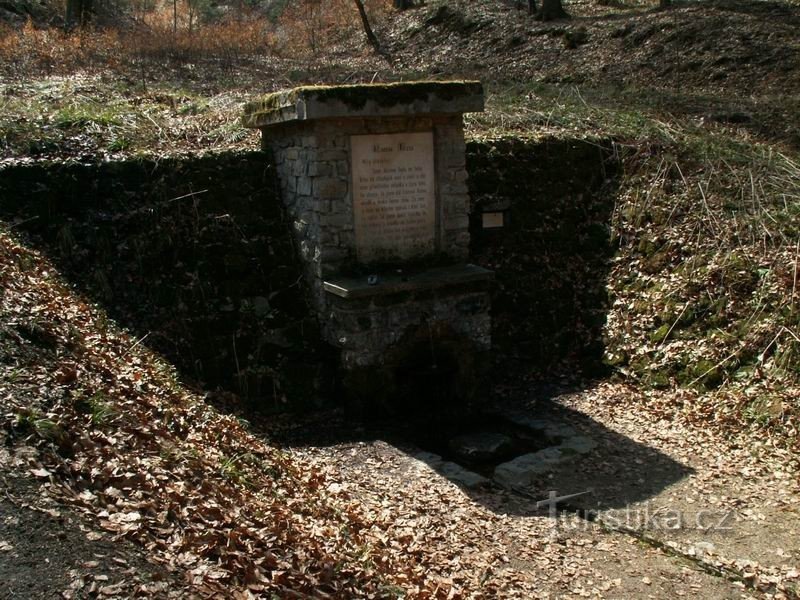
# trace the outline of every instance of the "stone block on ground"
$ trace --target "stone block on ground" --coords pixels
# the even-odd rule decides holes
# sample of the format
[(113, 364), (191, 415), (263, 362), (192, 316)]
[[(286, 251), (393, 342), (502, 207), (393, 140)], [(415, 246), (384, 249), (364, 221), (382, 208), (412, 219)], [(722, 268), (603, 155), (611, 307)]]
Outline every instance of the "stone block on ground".
[(457, 456), (470, 460), (483, 461), (492, 459), (509, 450), (513, 443), (511, 437), (502, 433), (483, 431), (484, 432), (467, 433), (456, 436), (449, 441), (449, 447)]

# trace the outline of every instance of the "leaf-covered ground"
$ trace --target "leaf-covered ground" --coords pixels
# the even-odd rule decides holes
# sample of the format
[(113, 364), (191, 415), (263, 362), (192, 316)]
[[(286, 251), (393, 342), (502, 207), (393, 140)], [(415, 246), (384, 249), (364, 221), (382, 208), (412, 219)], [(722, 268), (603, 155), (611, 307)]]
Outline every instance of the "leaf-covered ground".
[[(528, 498), (490, 490), (465, 492), (413, 457), (414, 450), (377, 440), (340, 441), (333, 418), (333, 442), (280, 447), (242, 421), (209, 408), (200, 392), (182, 386), (169, 366), (73, 292), (45, 259), (4, 229), (0, 239), (0, 399), (5, 447), (0, 453), (5, 497), (0, 503), (0, 572), (15, 585), (73, 596), (390, 597), (798, 597), (798, 449), (799, 414), (798, 224), (800, 202), (797, 4), (769, 2), (695, 2), (659, 13), (649, 5), (605, 6), (581, 2), (569, 4), (574, 20), (539, 24), (508, 4), (432, 4), (395, 16), (376, 27), (394, 62), (370, 55), (355, 42), (309, 57), (265, 57), (235, 65), (141, 62), (54, 74), (23, 60), (4, 63), (0, 86), (0, 147), (3, 161), (106, 160), (143, 153), (158, 155), (257, 146), (257, 135), (237, 127), (240, 103), (256, 94), (301, 83), (472, 76), (486, 81), (488, 111), (467, 120), (470, 136), (611, 137), (618, 145), (626, 167), (610, 229), (619, 248), (607, 285), (613, 301), (606, 329), (606, 359), (616, 379), (555, 398), (549, 410), (564, 411), (600, 443), (600, 450), (575, 470), (539, 482)], [(626, 529), (614, 513), (628, 489), (635, 509), (694, 516), (701, 510), (728, 516), (732, 528)], [(533, 505), (550, 490), (581, 492), (589, 480), (595, 489), (595, 524), (568, 516), (556, 522)], [(32, 557), (48, 551), (76, 560), (51, 560), (52, 585), (32, 580)], [(651, 468), (668, 460), (682, 475), (661, 484)], [(529, 391), (525, 378), (513, 397), (525, 406)], [(544, 410), (537, 399), (526, 410)]]
[[(598, 441), (600, 449), (578, 467), (554, 474), (530, 489), (532, 499), (491, 489), (466, 492), (436, 473), (408, 449), (379, 440), (315, 444), (290, 443), (281, 450), (240, 419), (219, 413), (175, 379), (170, 367), (75, 294), (43, 258), (6, 232), (0, 236), (3, 354), (0, 363), (6, 497), (20, 507), (20, 491), (34, 478), (41, 486), (32, 503), (47, 511), (62, 511), (78, 521), (61, 537), (80, 560), (49, 589), (76, 598), (95, 592), (106, 596), (353, 597), (453, 598), (634, 597), (796, 597), (799, 559), (797, 457), (754, 435), (722, 436), (683, 413), (681, 393), (642, 394), (629, 387), (607, 383), (579, 394), (558, 395), (548, 411), (571, 411), (570, 422)], [(688, 476), (652, 495), (649, 511), (705, 509), (718, 519), (728, 513), (733, 532), (693, 527), (626, 530), (627, 524), (611, 520), (625, 493), (637, 494), (636, 485), (659, 486), (652, 467), (660, 460), (680, 465)], [(600, 512), (599, 525), (567, 514), (555, 518), (537, 509), (534, 500), (551, 489), (568, 494), (591, 484)], [(31, 566), (18, 556), (32, 537), (30, 520), (4, 514), (2, 552), (14, 581)], [(293, 426), (338, 435), (349, 426), (325, 415)], [(110, 553), (107, 541), (132, 540), (108, 576), (98, 566)], [(545, 411), (541, 399), (518, 392), (510, 395), (528, 410)], [(145, 557), (154, 564), (125, 571), (126, 565), (141, 563)], [(35, 526), (63, 531), (59, 522)], [(83, 527), (85, 538), (71, 538)]]
[(446, 597), (448, 586), (428, 576), (420, 563), (391, 553), (371, 540), (367, 531), (375, 527), (362, 508), (331, 488), (317, 465), (289, 455), (248, 433), (245, 424), (208, 408), (201, 397), (178, 384), (170, 367), (108, 321), (98, 308), (87, 305), (70, 290), (48, 263), (3, 232), (0, 265), (3, 335), (2, 385), (4, 437), (12, 450), (4, 455), (4, 468), (46, 480), (42, 491), (86, 513), (109, 537), (135, 539), (152, 559), (181, 574), (181, 580), (196, 593), (206, 595), (272, 591), (283, 597), (330, 594), (336, 597), (382, 596), (384, 588), (412, 581), (432, 597)]

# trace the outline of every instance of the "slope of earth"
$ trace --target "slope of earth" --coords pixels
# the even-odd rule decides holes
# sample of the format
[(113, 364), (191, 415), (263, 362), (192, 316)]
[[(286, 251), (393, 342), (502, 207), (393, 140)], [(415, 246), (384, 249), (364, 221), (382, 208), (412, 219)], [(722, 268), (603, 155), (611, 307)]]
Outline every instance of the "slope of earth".
[(564, 5), (574, 18), (552, 22), (539, 22), (511, 3), (491, 2), (464, 2), (434, 3), (399, 14), (387, 36), (391, 53), (406, 69), (424, 72), (459, 74), (502, 80), (555, 82), (585, 85), (645, 86), (676, 90), (753, 93), (781, 93), (790, 98), (800, 87), (796, 74), (800, 68), (798, 29), (800, 25), (800, 6), (779, 2), (736, 2), (685, 2), (669, 10), (656, 10), (647, 4), (608, 3), (605, 7), (595, 2), (568, 2)]
[[(461, 490), (413, 456), (414, 448), (377, 441), (297, 446), (283, 449), (255, 434), (245, 420), (219, 414), (177, 381), (169, 367), (64, 285), (50, 264), (5, 232), (0, 236), (3, 334), (1, 373), (6, 501), (20, 511), (3, 520), (2, 554), (35, 550), (40, 560), (50, 559), (51, 588), (39, 581), (37, 593), (178, 596), (250, 597), (274, 593), (281, 597), (465, 598), (636, 597), (794, 597), (796, 549), (789, 544), (780, 563), (721, 570), (715, 562), (688, 560), (691, 555), (646, 543), (624, 531), (607, 530), (584, 520), (542, 514), (527, 497), (495, 490)], [(657, 425), (663, 436), (658, 448), (698, 470), (693, 486), (703, 497), (714, 468), (742, 460), (736, 446), (709, 432), (702, 432), (703, 443), (719, 460), (711, 464), (691, 460), (684, 440), (701, 438), (699, 429), (677, 430), (671, 444), (668, 410)], [(636, 396), (613, 388), (580, 395), (590, 417), (609, 426), (588, 431), (618, 449), (613, 428), (649, 444), (647, 421), (614, 421), (599, 409)], [(795, 474), (794, 465), (772, 467), (785, 456), (765, 446), (736, 477), (773, 474), (781, 481)], [(742, 508), (753, 506), (755, 489), (744, 485), (724, 499), (740, 498)], [(796, 505), (795, 487), (783, 486), (771, 506)], [(310, 424), (317, 433), (337, 423), (323, 414), (322, 421)], [(570, 485), (566, 480), (549, 479), (540, 490)], [(70, 545), (77, 562), (63, 560), (62, 543)], [(584, 468), (591, 470), (606, 459), (601, 452)], [(48, 513), (38, 520), (27, 517), (30, 508)], [(60, 542), (36, 543), (39, 533)], [(5, 569), (26, 566), (4, 558)], [(33, 493), (31, 476), (42, 485)]]
[[(496, 2), (432, 4), (399, 14), (385, 34), (396, 68), (418, 76), (448, 76), (471, 77), (490, 82), (489, 90), (501, 96), (526, 97), (545, 116), (564, 91), (579, 90), (579, 95), (592, 96), (608, 110), (631, 109), (656, 112), (663, 117), (735, 124), (763, 137), (800, 148), (800, 105), (798, 101), (800, 62), (800, 6), (788, 2), (681, 2), (671, 10), (654, 10), (651, 4), (608, 3), (605, 7), (595, 2), (566, 3), (573, 19), (540, 23), (512, 4)], [(542, 95), (537, 90), (548, 85), (555, 91)], [(514, 112), (505, 115), (514, 123)]]
[[(202, 397), (179, 384), (171, 367), (111, 322), (98, 307), (91, 306), (61, 281), (51, 264), (4, 231), (0, 235), (0, 336), (0, 426), (6, 446), (2, 455), (6, 498), (18, 511), (3, 517), (2, 563), (19, 587), (30, 579), (30, 564), (13, 553), (36, 549), (55, 571), (51, 582), (36, 582), (37, 592), (80, 594), (85, 573), (63, 554), (61, 542), (73, 548), (84, 569), (94, 568), (89, 553), (107, 556), (107, 542), (99, 543), (98, 530), (111, 542), (130, 540), (138, 546), (131, 564), (153, 561), (140, 573), (116, 573), (122, 580), (108, 578), (110, 595), (127, 592), (164, 596), (161, 585), (150, 585), (152, 578), (179, 581), (178, 595), (241, 597), (273, 593), (281, 597), (384, 597), (398, 586), (417, 588), (421, 597), (447, 597), (453, 585), (432, 576), (425, 559), (405, 556), (381, 537), (383, 524), (372, 521), (362, 508), (331, 487), (317, 465), (296, 459), (247, 432), (247, 423), (218, 413), (205, 404)], [(31, 481), (25, 475), (44, 483), (33, 495), (44, 509), (77, 516), (74, 523), (53, 523), (29, 518)], [(49, 543), (36, 544), (40, 533)], [(22, 576), (14, 573), (15, 566), (27, 572)]]
[[(257, 95), (300, 84), (357, 82), (474, 77), (487, 83), (490, 111), (528, 135), (548, 123), (547, 115), (563, 93), (574, 93), (608, 110), (627, 109), (656, 114), (661, 120), (679, 119), (736, 126), (762, 138), (797, 148), (800, 144), (800, 5), (789, 1), (681, 2), (670, 10), (656, 11), (651, 3), (567, 2), (572, 19), (542, 23), (510, 3), (493, 0), (480, 2), (430, 3), (402, 12), (375, 13), (374, 26), (386, 50), (385, 57), (370, 52), (354, 19), (323, 48), (303, 47), (304, 30), (264, 24), (265, 32), (293, 39), (299, 46), (262, 45), (256, 54), (246, 53), (237, 59), (200, 50), (186, 59), (179, 48), (142, 52), (112, 31), (62, 38), (58, 31), (20, 32), (8, 29), (1, 32), (6, 60), (0, 63), (0, 147), (6, 157), (81, 158), (88, 160), (140, 153), (153, 154), (255, 146), (256, 136), (237, 125), (241, 103)], [(509, 98), (526, 99), (543, 118), (520, 123), (516, 111), (506, 111)]]

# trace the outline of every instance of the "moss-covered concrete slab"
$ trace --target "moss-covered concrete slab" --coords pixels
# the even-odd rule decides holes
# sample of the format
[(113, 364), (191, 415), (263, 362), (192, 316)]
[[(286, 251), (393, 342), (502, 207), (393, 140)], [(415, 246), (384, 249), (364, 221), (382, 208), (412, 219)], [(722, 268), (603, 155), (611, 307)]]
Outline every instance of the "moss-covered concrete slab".
[(273, 93), (245, 105), (242, 123), (245, 128), (262, 128), (289, 121), (306, 121), (316, 119), (356, 117), (375, 117), (434, 114), (457, 114), (482, 111), (484, 107), (483, 86), (478, 81), (419, 81), (413, 82), (328, 86), (304, 86)]

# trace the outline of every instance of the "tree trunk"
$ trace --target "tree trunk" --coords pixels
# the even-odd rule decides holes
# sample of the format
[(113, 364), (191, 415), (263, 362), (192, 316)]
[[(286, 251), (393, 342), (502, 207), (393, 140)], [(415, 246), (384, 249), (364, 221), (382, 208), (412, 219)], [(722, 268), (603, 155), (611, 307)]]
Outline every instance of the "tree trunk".
[(536, 0), (528, 0), (528, 13), (531, 15), (535, 15), (537, 12), (537, 7)]
[(561, 0), (542, 0), (542, 5), (540, 10), (537, 15), (537, 18), (543, 21), (547, 21), (561, 19), (569, 18), (569, 16), (563, 8)]
[(659, 8), (664, 9), (668, 8), (672, 6), (672, 0), (659, 0)]
[(354, 0), (357, 7), (368, 42), (376, 52), (381, 53), (382, 51), (379, 42), (372, 29), (362, 0)]
[(412, 4), (411, 0), (394, 0), (393, 4), (395, 8), (401, 11), (405, 10), (411, 7), (413, 5)]
[(67, 0), (66, 5), (64, 25), (66, 31), (70, 31), (78, 26), (83, 27), (89, 22), (92, 8), (92, 0)]

